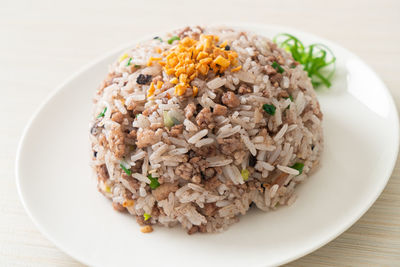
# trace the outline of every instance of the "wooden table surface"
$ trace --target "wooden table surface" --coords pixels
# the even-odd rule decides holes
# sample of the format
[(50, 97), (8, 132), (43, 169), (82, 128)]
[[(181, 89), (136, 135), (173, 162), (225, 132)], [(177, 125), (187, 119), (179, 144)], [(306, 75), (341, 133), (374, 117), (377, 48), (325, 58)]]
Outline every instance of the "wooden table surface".
[[(390, 90), (398, 106), (400, 102), (400, 0), (360, 1), (346, 0), (324, 1), (277, 0), (273, 1), (206, 0), (198, 1), (108, 1), (104, 0), (88, 1), (37, 1), (3, 0), (0, 4), (0, 109), (1, 118), (0, 137), (0, 266), (80, 266), (82, 265), (58, 249), (39, 232), (30, 220), (20, 202), (16, 191), (14, 166), (17, 146), (23, 129), (33, 113), (52, 90), (82, 66), (108, 51), (141, 35), (191, 24), (200, 24), (220, 22), (243, 22), (285, 25), (307, 31), (335, 41), (359, 55), (364, 60), (380, 75)], [(398, 160), (393, 174), (383, 193), (369, 211), (346, 232), (322, 248), (288, 265), (295, 266), (400, 266), (400, 164)]]

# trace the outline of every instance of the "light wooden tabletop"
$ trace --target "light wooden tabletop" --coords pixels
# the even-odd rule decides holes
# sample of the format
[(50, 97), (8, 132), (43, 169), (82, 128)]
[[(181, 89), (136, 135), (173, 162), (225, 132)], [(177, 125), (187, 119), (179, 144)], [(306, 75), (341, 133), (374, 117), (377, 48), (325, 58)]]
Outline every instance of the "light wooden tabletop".
[[(82, 265), (59, 250), (38, 231), (25, 212), (19, 200), (16, 189), (14, 168), (17, 145), (23, 129), (33, 113), (48, 94), (59, 84), (85, 64), (108, 51), (139, 36), (189, 24), (200, 24), (220, 22), (243, 22), (285, 25), (307, 31), (332, 40), (355, 52), (379, 74), (391, 91), (397, 105), (400, 105), (400, 0), (363, 1), (345, 0), (326, 1), (300, 0), (268, 1), (213, 0), (191, 1), (172, 0), (168, 1), (113, 1), (101, 0), (91, 1), (75, 0), (62, 2), (41, 0), (35, 1), (7, 0), (0, 3), (0, 110), (1, 118), (0, 139), (0, 266), (80, 266)], [(398, 161), (388, 184), (381, 196), (368, 212), (346, 232), (330, 243), (311, 254), (289, 264), (288, 266), (400, 266), (400, 162)]]

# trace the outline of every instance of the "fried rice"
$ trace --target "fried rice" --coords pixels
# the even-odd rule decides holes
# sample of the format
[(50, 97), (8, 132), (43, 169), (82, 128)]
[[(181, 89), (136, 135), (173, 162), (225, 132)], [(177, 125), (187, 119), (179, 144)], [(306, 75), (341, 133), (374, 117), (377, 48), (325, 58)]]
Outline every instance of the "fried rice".
[(296, 200), (295, 189), (318, 166), (323, 146), (322, 115), (318, 101), (309, 78), (301, 65), (293, 60), (292, 56), (265, 37), (251, 33), (220, 27), (195, 27), (184, 28), (144, 42), (125, 52), (110, 66), (109, 73), (95, 94), (90, 136), (93, 153), (91, 163), (97, 178), (99, 191), (112, 201), (112, 205), (116, 210), (134, 215), (138, 223), (143, 226), (142, 232), (152, 232), (152, 224), (172, 227), (179, 224), (191, 234), (198, 232), (220, 232), (236, 221), (253, 206), (265, 211), (275, 210), (278, 205), (290, 205)]

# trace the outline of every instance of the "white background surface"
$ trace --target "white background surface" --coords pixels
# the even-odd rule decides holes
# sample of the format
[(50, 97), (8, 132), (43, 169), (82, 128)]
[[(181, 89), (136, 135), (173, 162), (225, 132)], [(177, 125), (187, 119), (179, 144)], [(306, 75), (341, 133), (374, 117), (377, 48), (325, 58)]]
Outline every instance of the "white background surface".
[[(238, 21), (254, 23), (280, 24), (304, 30), (335, 41), (359, 55), (378, 72), (391, 91), (398, 105), (400, 101), (400, 54), (399, 50), (400, 36), (400, 2), (394, 0), (376, 1), (252, 1), (248, 4), (243, 1), (114, 1), (60, 1), (6, 1), (0, 3), (0, 112), (2, 120), (0, 133), (0, 265), (41, 266), (70, 266), (79, 264), (56, 248), (36, 230), (20, 204), (15, 188), (14, 163), (17, 144), (23, 128), (34, 111), (49, 93), (75, 71), (95, 58), (138, 35), (142, 35), (188, 24)], [(291, 264), (291, 266), (352, 265), (396, 266), (400, 264), (400, 171), (398, 163), (383, 194), (365, 216), (339, 238), (313, 253)]]

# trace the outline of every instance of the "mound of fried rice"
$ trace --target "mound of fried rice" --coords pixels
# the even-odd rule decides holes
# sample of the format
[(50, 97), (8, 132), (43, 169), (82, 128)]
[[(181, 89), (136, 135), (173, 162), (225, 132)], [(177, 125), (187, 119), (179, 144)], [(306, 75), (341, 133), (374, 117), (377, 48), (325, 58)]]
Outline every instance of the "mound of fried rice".
[(98, 180), (98, 190), (111, 200), (114, 209), (134, 215), (143, 232), (151, 232), (156, 224), (170, 227), (179, 224), (191, 234), (198, 232), (220, 232), (236, 221), (253, 206), (265, 211), (274, 210), (278, 205), (290, 205), (296, 200), (295, 189), (318, 165), (323, 147), (322, 114), (310, 80), (300, 64), (293, 60), (292, 56), (265, 37), (251, 33), (225, 28), (195, 26), (186, 28), (146, 41), (123, 53), (119, 59), (110, 66), (109, 73), (96, 92), (90, 131), (92, 151), (92, 165)]

